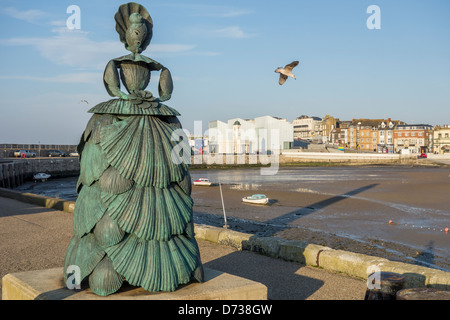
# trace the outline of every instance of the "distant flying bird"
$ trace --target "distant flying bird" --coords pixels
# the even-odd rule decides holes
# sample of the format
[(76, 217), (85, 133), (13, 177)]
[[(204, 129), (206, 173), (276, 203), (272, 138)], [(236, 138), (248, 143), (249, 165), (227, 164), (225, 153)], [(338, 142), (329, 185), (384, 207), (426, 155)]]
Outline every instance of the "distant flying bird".
[(281, 85), (283, 85), (289, 76), (290, 77), (296, 79), (293, 73), (292, 72), (293, 68), (295, 68), (299, 63), (299, 61), (293, 61), (293, 62), (285, 66), (284, 68), (280, 67), (275, 70), (275, 72), (280, 74), (279, 83)]
[(86, 100), (82, 100), (79, 102), (84, 102), (84, 103), (88, 104), (88, 101)]

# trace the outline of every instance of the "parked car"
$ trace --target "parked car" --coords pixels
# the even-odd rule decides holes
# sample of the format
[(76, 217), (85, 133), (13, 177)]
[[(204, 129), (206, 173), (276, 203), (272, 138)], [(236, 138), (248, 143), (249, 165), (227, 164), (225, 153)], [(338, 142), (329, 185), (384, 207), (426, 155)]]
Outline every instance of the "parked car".
[(427, 158), (427, 154), (423, 153), (422, 153), (418, 156), (419, 160), (421, 158)]
[(68, 155), (64, 152), (59, 150), (49, 150), (48, 155), (48, 157), (65, 157)]
[(14, 156), (17, 157), (25, 158), (26, 157), (36, 157), (36, 153), (29, 150), (20, 150), (16, 152), (14, 152)]
[(80, 154), (76, 151), (74, 152), (70, 152), (69, 155), (71, 157), (78, 157), (79, 155)]

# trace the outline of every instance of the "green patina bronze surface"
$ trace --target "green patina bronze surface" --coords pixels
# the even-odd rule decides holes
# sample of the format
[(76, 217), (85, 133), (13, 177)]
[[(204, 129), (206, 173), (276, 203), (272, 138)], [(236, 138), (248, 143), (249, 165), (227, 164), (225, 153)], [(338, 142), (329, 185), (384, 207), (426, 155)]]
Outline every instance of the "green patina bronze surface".
[[(173, 141), (172, 133), (181, 127), (176, 110), (161, 103), (170, 99), (173, 89), (170, 71), (159, 63), (140, 54), (151, 42), (153, 23), (145, 7), (135, 3), (128, 3), (121, 6), (115, 16), (116, 29), (125, 47), (131, 54), (111, 60), (107, 65), (104, 74), (104, 83), (107, 93), (115, 98), (97, 105), (88, 112), (94, 113), (81, 137), (78, 147), (81, 171), (77, 186), (78, 196), (75, 207), (73, 225), (74, 235), (66, 253), (65, 270), (72, 266), (79, 266), (82, 280), (88, 279), (91, 290), (98, 295), (107, 296), (119, 290), (124, 282), (141, 287), (151, 292), (164, 291), (173, 291), (180, 285), (194, 280), (203, 282), (203, 271), (198, 248), (193, 231), (193, 202), (191, 196), (191, 183), (188, 166), (181, 161), (173, 161), (171, 153), (178, 141)], [(161, 71), (157, 97), (146, 90), (152, 71)], [(70, 275), (65, 272), (64, 277), (66, 282)], [(125, 88), (127, 93), (121, 90), (121, 83)]]

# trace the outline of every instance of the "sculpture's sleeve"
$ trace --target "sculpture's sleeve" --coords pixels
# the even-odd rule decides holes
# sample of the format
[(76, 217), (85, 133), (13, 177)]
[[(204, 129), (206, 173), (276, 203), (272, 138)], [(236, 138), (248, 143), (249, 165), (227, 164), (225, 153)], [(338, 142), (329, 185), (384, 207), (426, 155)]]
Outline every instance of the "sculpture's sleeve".
[(126, 97), (126, 94), (120, 90), (120, 81), (119, 74), (117, 68), (116, 62), (114, 60), (110, 60), (105, 69), (103, 78), (104, 80), (104, 84), (107, 91), (110, 96), (122, 98)]
[(173, 91), (173, 83), (170, 71), (167, 68), (163, 67), (161, 73), (158, 87), (159, 95), (159, 100), (162, 101), (166, 101), (170, 99)]

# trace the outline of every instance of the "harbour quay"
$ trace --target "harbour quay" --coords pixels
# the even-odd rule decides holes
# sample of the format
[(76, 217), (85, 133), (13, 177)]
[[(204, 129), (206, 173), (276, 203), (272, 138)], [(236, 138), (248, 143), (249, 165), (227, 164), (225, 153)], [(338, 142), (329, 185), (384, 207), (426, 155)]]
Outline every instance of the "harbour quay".
[(0, 188), (14, 188), (22, 185), (25, 181), (29, 181), (33, 179), (33, 175), (40, 172), (48, 173), (54, 178), (66, 177), (79, 175), (80, 169), (79, 161), (77, 157), (69, 157), (67, 158), (34, 158), (16, 159), (12, 158), (6, 159), (0, 159)]
[(50, 150), (59, 150), (68, 154), (77, 150), (77, 145), (69, 145), (47, 144), (12, 144), (0, 143), (0, 161), (5, 158), (12, 158), (16, 157), (14, 153), (21, 150), (27, 150), (35, 153), (37, 157), (47, 157)]

